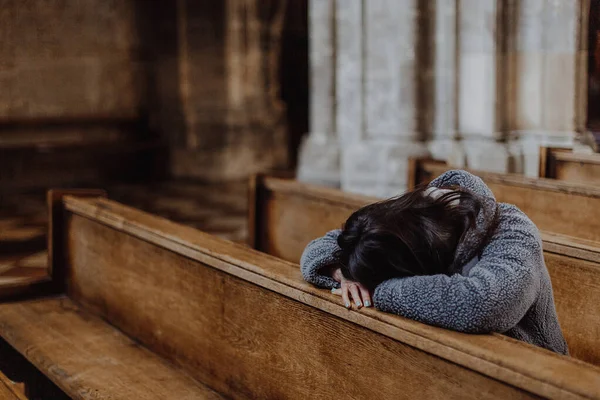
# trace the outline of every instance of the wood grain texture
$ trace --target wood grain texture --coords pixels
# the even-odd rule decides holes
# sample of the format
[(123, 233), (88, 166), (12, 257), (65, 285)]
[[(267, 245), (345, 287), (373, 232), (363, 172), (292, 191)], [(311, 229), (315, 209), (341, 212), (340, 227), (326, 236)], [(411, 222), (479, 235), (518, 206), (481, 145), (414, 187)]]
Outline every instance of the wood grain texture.
[[(541, 230), (575, 237), (588, 240), (600, 241), (600, 218), (596, 217), (600, 208), (600, 187), (588, 186), (570, 182), (564, 182), (552, 179), (538, 179), (509, 174), (500, 174), (475, 171), (470, 171), (482, 178), (490, 188), (499, 202), (514, 204), (527, 214)], [(417, 178), (412, 180), (419, 184), (426, 183), (450, 169), (445, 163), (431, 160), (417, 160)]]
[(19, 388), (13, 383), (4, 375), (0, 372), (0, 399), (7, 400), (11, 399), (18, 400), (27, 400), (23, 393), (18, 390)]
[(46, 260), (47, 256), (45, 252), (30, 255), (18, 253), (6, 254), (0, 254), (0, 301), (4, 301), (17, 296), (23, 296), (35, 294), (45, 290), (50, 287), (50, 280), (46, 266)]
[[(298, 263), (305, 246), (313, 239), (322, 235), (328, 231), (340, 227), (347, 217), (356, 209), (375, 200), (361, 196), (349, 195), (342, 192), (274, 178), (265, 178), (262, 188), (256, 188), (266, 192), (258, 206), (256, 226), (262, 235), (257, 243), (257, 249), (293, 263)], [(597, 300), (600, 296), (600, 258), (600, 247), (597, 243), (556, 234), (542, 233), (546, 264), (551, 277), (555, 293), (555, 301), (562, 328), (573, 356), (584, 361), (600, 365), (600, 348), (597, 343), (600, 336), (600, 310), (597, 305)]]
[(15, 399), (19, 400), (20, 399), (24, 399), (23, 397), (19, 398), (7, 385), (2, 382), (0, 382), (0, 399), (6, 400)]
[(74, 399), (220, 399), (217, 394), (196, 382), (185, 373), (143, 348), (120, 332), (66, 298), (60, 297), (33, 301), (0, 304), (0, 328), (3, 337), (35, 366)]
[[(526, 397), (515, 389), (453, 364), (357, 326), (347, 321), (332, 317), (321, 311), (214, 269), (90, 221), (75, 217), (71, 226), (78, 235), (70, 239), (73, 257), (71, 265), (76, 271), (71, 278), (73, 296), (155, 351), (185, 367), (196, 377), (227, 396), (264, 399), (341, 398), (441, 398), (463, 398)], [(112, 243), (118, 243), (109, 254), (100, 258), (87, 272), (78, 267)], [(347, 359), (347, 353), (341, 349), (351, 349), (352, 359)], [(165, 276), (164, 265), (169, 265), (169, 273)], [(372, 385), (376, 377), (379, 384)]]
[[(335, 397), (350, 391), (370, 397), (432, 398), (516, 396), (515, 387), (539, 396), (559, 398), (600, 398), (600, 368), (498, 335), (468, 335), (429, 326), (371, 309), (358, 312), (347, 311), (333, 294), (313, 287), (302, 280), (298, 266), (103, 199), (81, 199), (65, 197), (65, 206), (72, 214), (68, 221), (69, 274), (67, 287), (71, 296), (153, 350), (187, 368), (200, 380), (226, 395), (283, 398), (304, 398), (306, 386), (313, 392)], [(327, 358), (341, 352), (332, 343), (332, 337), (341, 342), (339, 348), (363, 354), (351, 359)], [(390, 384), (374, 387), (373, 378)]]
[(598, 306), (598, 300), (600, 296), (600, 264), (573, 258), (559, 254), (545, 252), (545, 261), (551, 277), (554, 292), (556, 309), (563, 332), (569, 346), (569, 350), (572, 357), (600, 366), (600, 310)]
[(64, 196), (69, 195), (84, 197), (107, 197), (106, 191), (99, 189), (55, 189), (47, 191), (46, 203), (48, 214), (48, 230), (47, 239), (48, 257), (47, 268), (48, 274), (56, 285), (58, 290), (61, 290), (60, 286), (64, 281), (64, 255), (61, 250), (64, 249), (64, 228), (62, 225), (64, 221), (64, 210), (62, 202)]

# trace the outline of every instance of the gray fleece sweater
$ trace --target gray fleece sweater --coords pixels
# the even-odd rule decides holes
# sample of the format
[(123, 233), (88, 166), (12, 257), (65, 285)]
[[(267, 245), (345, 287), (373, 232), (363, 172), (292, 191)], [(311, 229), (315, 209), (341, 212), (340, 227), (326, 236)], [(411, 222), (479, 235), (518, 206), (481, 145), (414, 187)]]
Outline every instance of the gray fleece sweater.
[[(464, 171), (448, 171), (430, 183), (434, 187), (459, 186), (483, 198), (483, 207), (477, 218), (476, 226), (467, 232), (457, 248), (455, 259), (462, 266), (461, 274), (421, 276), (391, 279), (383, 282), (374, 290), (373, 299), (375, 307), (382, 311), (392, 313), (428, 324), (468, 333), (482, 333), (497, 332), (563, 354), (569, 354), (557, 317), (550, 278), (544, 261), (539, 231), (529, 218), (515, 206), (496, 202), (491, 190), (477, 177)], [(339, 287), (338, 283), (330, 277), (322, 274), (323, 268), (336, 263), (334, 254), (338, 247), (337, 240), (340, 230), (334, 230), (308, 244), (301, 258), (301, 270), (305, 280), (318, 286), (328, 288)], [(481, 243), (488, 229), (494, 229), (494, 233), (487, 243)]]

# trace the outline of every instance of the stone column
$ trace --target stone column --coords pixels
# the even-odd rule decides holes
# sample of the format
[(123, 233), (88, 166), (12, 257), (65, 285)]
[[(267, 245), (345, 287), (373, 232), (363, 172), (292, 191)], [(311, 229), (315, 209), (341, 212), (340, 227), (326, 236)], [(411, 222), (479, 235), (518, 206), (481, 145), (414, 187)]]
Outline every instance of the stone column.
[(361, 123), (364, 127), (361, 140), (345, 142), (343, 146), (342, 163), (342, 188), (348, 191), (379, 196), (395, 195), (403, 191), (406, 187), (408, 159), (410, 156), (427, 154), (419, 111), (419, 95), (420, 83), (424, 81), (419, 74), (419, 57), (417, 53), (420, 29), (419, 18), (425, 15), (420, 13), (420, 3), (416, 0), (369, 0), (363, 2), (363, 92), (363, 111)]
[(336, 118), (336, 130), (341, 146), (362, 140), (365, 129), (364, 62), (363, 55), (365, 48), (363, 26), (365, 21), (363, 14), (365, 5), (363, 0), (336, 0), (336, 49), (335, 66), (336, 106), (335, 110)]
[(509, 164), (509, 154), (505, 145), (496, 141), (504, 138), (504, 76), (503, 21), (503, 0), (458, 0), (459, 45), (459, 73), (458, 128), (464, 144), (468, 166), (473, 169), (500, 172), (508, 172)]
[(279, 98), (278, 59), (286, 1), (244, 0), (229, 0), (222, 2), (200, 2), (189, 0), (179, 0), (179, 26), (180, 86), (186, 128), (185, 138), (174, 150), (172, 156), (172, 167), (174, 176), (199, 178), (208, 180), (241, 179), (254, 172), (270, 168), (284, 168), (287, 162), (287, 141), (284, 115), (285, 109)]
[(305, 138), (300, 148), (298, 174), (298, 180), (338, 187), (340, 183), (340, 154), (336, 131), (336, 109), (335, 105), (336, 93), (336, 37), (335, 24), (336, 0), (309, 0), (309, 24), (310, 48), (309, 52), (310, 80), (310, 132)]
[(511, 106), (509, 110), (508, 127), (512, 137), (517, 139), (523, 158), (523, 173), (529, 176), (538, 176), (539, 147), (543, 145), (557, 147), (571, 147), (575, 138), (585, 130), (587, 82), (586, 62), (587, 14), (589, 4), (588, 0), (575, 0), (567, 2), (551, 0), (523, 0), (512, 2), (513, 11), (511, 20), (513, 41), (509, 58), (511, 89), (508, 102)]
[(434, 71), (434, 105), (432, 141), (428, 144), (433, 158), (449, 162), (453, 165), (460, 167), (464, 166), (463, 153), (455, 140), (457, 136), (458, 96), (457, 43), (457, 8), (459, 0), (436, 0), (434, 16), (434, 58), (435, 62)]

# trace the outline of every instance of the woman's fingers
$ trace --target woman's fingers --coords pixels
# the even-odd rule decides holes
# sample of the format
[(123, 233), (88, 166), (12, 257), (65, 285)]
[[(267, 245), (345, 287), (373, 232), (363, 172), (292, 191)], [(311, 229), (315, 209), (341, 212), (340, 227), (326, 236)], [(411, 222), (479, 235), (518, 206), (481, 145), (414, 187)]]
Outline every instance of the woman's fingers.
[(366, 307), (370, 307), (372, 304), (372, 303), (369, 291), (364, 286), (360, 285), (359, 287), (364, 306)]
[(357, 308), (366, 307), (372, 307), (372, 302), (371, 297), (369, 291), (362, 285), (358, 283), (352, 282), (343, 279), (340, 288), (332, 288), (331, 293), (336, 295), (340, 295), (346, 308), (351, 309), (351, 302), (353, 299)]
[(351, 307), (351, 305), (349, 297), (348, 286), (349, 286), (346, 282), (342, 282), (341, 290), (342, 298), (344, 304), (346, 308), (350, 309)]
[(359, 291), (358, 286), (354, 284), (349, 284), (349, 289), (355, 304), (357, 308), (361, 308), (363, 304), (361, 300), (361, 297)]

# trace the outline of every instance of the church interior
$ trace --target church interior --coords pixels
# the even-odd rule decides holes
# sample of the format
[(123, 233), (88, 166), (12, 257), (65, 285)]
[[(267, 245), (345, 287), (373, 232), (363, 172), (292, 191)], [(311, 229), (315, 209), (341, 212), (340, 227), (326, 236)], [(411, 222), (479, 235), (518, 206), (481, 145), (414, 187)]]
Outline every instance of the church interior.
[[(0, 399), (287, 399), (346, 398), (361, 399), (502, 399), (511, 398), (600, 399), (600, 0), (0, 0)], [(561, 355), (496, 332), (476, 334), (455, 331), (366, 307), (348, 310), (333, 293), (305, 282), (299, 265), (308, 242), (342, 226), (347, 217), (365, 205), (422, 187), (450, 170), (465, 170), (482, 179), (498, 202), (514, 204), (537, 226), (559, 321), (570, 352)]]

